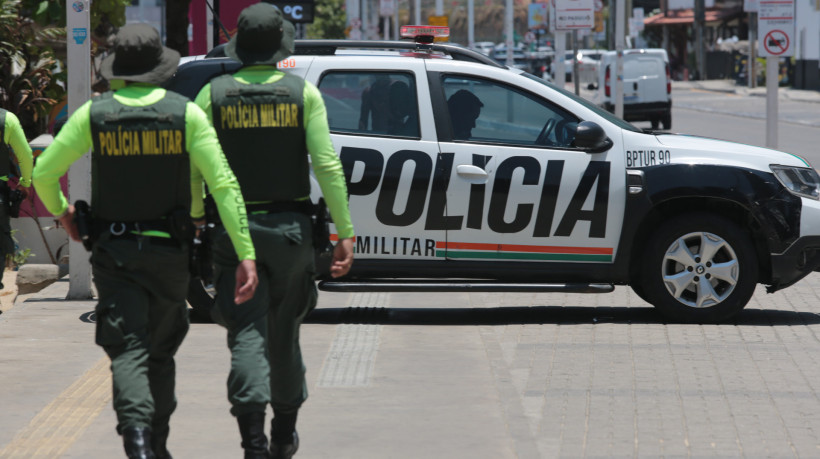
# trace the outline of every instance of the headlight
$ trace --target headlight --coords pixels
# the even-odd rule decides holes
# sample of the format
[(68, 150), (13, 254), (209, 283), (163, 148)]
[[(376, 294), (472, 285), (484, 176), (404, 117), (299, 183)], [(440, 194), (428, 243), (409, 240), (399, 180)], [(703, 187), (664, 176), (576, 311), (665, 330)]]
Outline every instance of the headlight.
[(770, 165), (771, 170), (782, 185), (792, 193), (799, 196), (810, 198), (816, 200), (820, 199), (820, 175), (812, 168), (805, 168), (789, 166), (775, 165)]

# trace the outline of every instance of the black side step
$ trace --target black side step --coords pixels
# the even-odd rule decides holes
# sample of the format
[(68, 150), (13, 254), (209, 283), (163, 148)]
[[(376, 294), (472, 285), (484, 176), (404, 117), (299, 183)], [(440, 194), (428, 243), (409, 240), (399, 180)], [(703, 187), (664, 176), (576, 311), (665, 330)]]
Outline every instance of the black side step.
[(321, 291), (338, 292), (462, 292), (466, 291), (475, 292), (551, 292), (574, 293), (609, 293), (615, 290), (613, 284), (563, 283), (517, 283), (477, 280), (401, 280), (379, 279), (368, 279), (357, 281), (336, 281), (328, 280), (319, 282), (318, 287)]

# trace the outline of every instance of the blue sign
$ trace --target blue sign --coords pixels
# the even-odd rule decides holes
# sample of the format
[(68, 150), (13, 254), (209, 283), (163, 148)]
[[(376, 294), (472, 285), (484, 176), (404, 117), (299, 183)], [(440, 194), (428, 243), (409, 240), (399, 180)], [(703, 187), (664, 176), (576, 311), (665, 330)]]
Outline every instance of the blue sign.
[(82, 45), (87, 37), (87, 29), (85, 28), (75, 28), (73, 29), (72, 30), (74, 39), (76, 44), (81, 45)]
[(84, 9), (84, 5), (82, 1), (74, 1), (72, 5), (74, 11), (79, 13), (83, 11)]

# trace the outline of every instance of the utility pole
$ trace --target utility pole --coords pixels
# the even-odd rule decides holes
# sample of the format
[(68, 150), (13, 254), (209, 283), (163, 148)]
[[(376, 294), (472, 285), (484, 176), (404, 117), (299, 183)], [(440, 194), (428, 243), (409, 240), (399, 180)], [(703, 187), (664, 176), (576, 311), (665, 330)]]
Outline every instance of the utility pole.
[(615, 116), (622, 119), (624, 114), (623, 98), (624, 100), (623, 85), (623, 66), (625, 19), (625, 0), (612, 0), (616, 3), (615, 20), (615, 31), (616, 55), (615, 84)]
[[(91, 47), (90, 16), (91, 0), (80, 0), (73, 2), (66, 2), (67, 61), (67, 74), (68, 111), (70, 115), (90, 98), (90, 76), (91, 60), (90, 55)], [(69, 239), (69, 291), (66, 299), (82, 300), (91, 298), (91, 269), (88, 255), (82, 243)], [(68, 197), (70, 204), (80, 199), (91, 203), (91, 162), (90, 153), (86, 153), (70, 166), (68, 174)]]

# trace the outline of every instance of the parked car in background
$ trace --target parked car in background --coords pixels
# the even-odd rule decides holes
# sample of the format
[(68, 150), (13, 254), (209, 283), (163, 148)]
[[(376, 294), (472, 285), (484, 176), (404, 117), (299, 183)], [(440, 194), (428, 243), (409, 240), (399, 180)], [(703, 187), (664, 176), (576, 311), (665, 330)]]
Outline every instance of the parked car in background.
[[(665, 49), (630, 49), (624, 51), (623, 66), (624, 119), (628, 121), (650, 121), (653, 129), (657, 129), (662, 124), (665, 130), (671, 129), (671, 81), (668, 55)], [(602, 55), (599, 67), (597, 89), (594, 100), (596, 104), (611, 112), (615, 112), (616, 51), (608, 51)]]
[[(530, 69), (527, 61), (527, 57), (522, 49), (513, 48), (513, 67), (527, 71)], [(502, 65), (506, 65), (507, 59), (507, 53), (506, 46), (505, 46), (495, 48), (491, 57)]]
[(495, 46), (494, 42), (486, 41), (482, 41), (478, 42), (475, 42), (471, 48), (485, 55), (489, 56), (493, 53)]
[(584, 85), (597, 82), (600, 60), (603, 54), (607, 50), (595, 49), (579, 49), (576, 55), (579, 67), (578, 74), (579, 83)]

